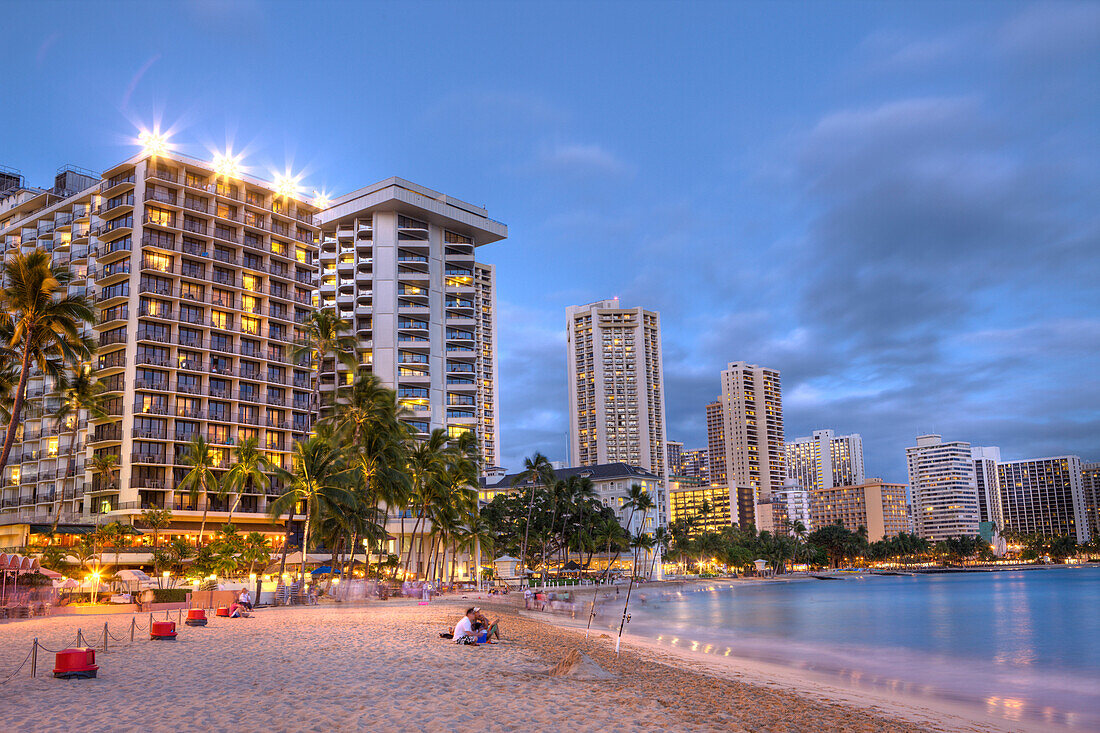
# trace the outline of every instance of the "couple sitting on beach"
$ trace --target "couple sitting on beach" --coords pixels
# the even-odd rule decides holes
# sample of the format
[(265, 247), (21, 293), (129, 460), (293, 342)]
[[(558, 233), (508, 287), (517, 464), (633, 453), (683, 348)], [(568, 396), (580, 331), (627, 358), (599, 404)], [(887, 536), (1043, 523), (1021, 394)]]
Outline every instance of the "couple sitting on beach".
[[(495, 636), (498, 641), (501, 637), (497, 620), (490, 623), (479, 607), (473, 607), (468, 609), (463, 617), (459, 620), (450, 636), (457, 643), (467, 644), (492, 643), (491, 637)], [(447, 638), (447, 634), (441, 634), (442, 637)]]

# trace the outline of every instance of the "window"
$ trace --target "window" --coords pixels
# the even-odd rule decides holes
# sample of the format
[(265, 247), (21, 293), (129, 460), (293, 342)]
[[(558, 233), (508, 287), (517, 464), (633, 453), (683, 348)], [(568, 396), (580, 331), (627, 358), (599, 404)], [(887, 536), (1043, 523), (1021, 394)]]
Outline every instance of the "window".
[(241, 321), (241, 332), (252, 335), (258, 335), (260, 332), (260, 319), (248, 316), (242, 316)]
[(262, 279), (255, 275), (250, 273), (243, 273), (242, 278), (242, 287), (246, 290), (257, 293), (262, 292)]
[(189, 171), (187, 172), (185, 182), (188, 187), (197, 188), (205, 188), (206, 182), (206, 175), (194, 173)]
[(201, 417), (200, 402), (198, 398), (185, 397), (177, 396), (176, 401), (176, 416), (181, 417)]
[(148, 414), (167, 414), (167, 395), (139, 394), (135, 403), (135, 413)]
[(117, 320), (124, 320), (128, 318), (128, 306), (124, 302), (123, 304), (104, 309), (101, 313), (99, 322), (102, 324)]
[(230, 391), (230, 384), (228, 380), (212, 377), (211, 376), (209, 386), (209, 393), (211, 396), (222, 397), (229, 397)]
[(157, 230), (148, 230), (143, 237), (143, 244), (171, 249), (174, 247), (174, 235), (170, 233)]
[(234, 293), (215, 288), (212, 292), (212, 297), (211, 302), (215, 305), (233, 309), (235, 300)]
[(189, 351), (181, 349), (178, 355), (178, 364), (180, 369), (201, 370), (201, 354), (197, 352)]
[(180, 310), (180, 320), (187, 323), (202, 324), (204, 321), (204, 309), (201, 307), (186, 305), (181, 305)]
[(229, 439), (230, 429), (228, 425), (222, 424), (210, 424), (208, 430), (208, 441), (212, 443), (223, 444), (229, 443)]
[(228, 330), (230, 328), (231, 318), (227, 312), (216, 310), (211, 310), (211, 325), (216, 328)]
[(186, 282), (181, 282), (180, 293), (182, 298), (199, 301), (203, 300), (205, 292), (205, 286), (196, 283)]
[(209, 419), (211, 420), (224, 421), (228, 420), (227, 414), (228, 416), (229, 408), (228, 403), (211, 400), (208, 405)]
[(174, 212), (155, 207), (148, 207), (146, 211), (146, 221), (155, 224), (169, 226), (174, 226), (175, 220)]
[(201, 390), (201, 377), (197, 375), (184, 373), (177, 374), (177, 387), (178, 391), (190, 394), (198, 394)]
[(171, 271), (173, 259), (171, 256), (162, 253), (145, 251), (143, 257), (143, 268), (167, 272)]
[(211, 371), (216, 374), (230, 374), (232, 370), (232, 364), (231, 360), (225, 357), (216, 355), (212, 355), (210, 360), (211, 366)]
[(193, 261), (184, 259), (181, 264), (181, 274), (186, 277), (201, 279), (205, 279), (205, 267), (203, 263)]
[(218, 203), (216, 212), (218, 217), (230, 219), (236, 219), (237, 213), (237, 208), (236, 206), (223, 203)]
[(260, 313), (262, 310), (261, 300), (255, 296), (246, 294), (242, 296), (241, 310), (250, 313)]
[[(181, 346), (185, 346), (199, 348), (202, 346), (202, 334), (200, 330), (181, 326), (179, 329), (179, 336), (178, 341)], [(200, 311), (199, 316), (199, 320), (195, 323), (201, 323), (201, 309), (197, 309)], [(187, 306), (181, 307), (181, 318), (182, 316), (182, 310)]]

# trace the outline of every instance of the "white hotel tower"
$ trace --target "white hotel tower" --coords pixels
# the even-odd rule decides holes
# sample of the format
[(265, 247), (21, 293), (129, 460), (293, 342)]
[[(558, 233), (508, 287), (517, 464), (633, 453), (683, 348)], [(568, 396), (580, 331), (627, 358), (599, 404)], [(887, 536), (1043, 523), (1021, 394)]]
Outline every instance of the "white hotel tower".
[(940, 435), (931, 434), (917, 437), (917, 445), (906, 449), (908, 471), (916, 532), (920, 537), (934, 541), (960, 536), (973, 536), (978, 533), (979, 504), (974, 462), (970, 443), (959, 441), (943, 442)]
[[(486, 210), (399, 178), (390, 178), (333, 200), (321, 214), (321, 307), (335, 307), (340, 316), (351, 323), (359, 342), (361, 365), (370, 369), (387, 386), (396, 390), (401, 403), (412, 412), (406, 421), (422, 435), (443, 427), (453, 436), (468, 430), (476, 431), (482, 451), (482, 471), (497, 466), (500, 459), (496, 349), (494, 266), (475, 262), (475, 247), (507, 238), (507, 226), (488, 217)], [(322, 372), (322, 389), (332, 390), (331, 363)], [(340, 365), (342, 379), (347, 377), (346, 368)]]
[(620, 462), (646, 469), (661, 477), (656, 498), (659, 522), (664, 523), (668, 515), (664, 390), (659, 313), (641, 308), (621, 308), (617, 297), (586, 305), (567, 307), (567, 362), (570, 426), (570, 456), (574, 466), (589, 466)]

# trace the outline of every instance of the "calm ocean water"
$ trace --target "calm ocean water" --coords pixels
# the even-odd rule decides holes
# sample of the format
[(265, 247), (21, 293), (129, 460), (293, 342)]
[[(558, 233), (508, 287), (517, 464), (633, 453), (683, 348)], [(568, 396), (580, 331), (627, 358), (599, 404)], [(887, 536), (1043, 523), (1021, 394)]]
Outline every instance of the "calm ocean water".
[[(1012, 720), (1042, 727), (1100, 730), (1100, 567), (1059, 568), (1024, 571), (869, 578), (749, 585), (660, 596), (643, 590), (632, 599), (629, 632), (700, 653), (772, 662), (831, 675), (858, 687), (944, 698), (967, 705), (975, 705), (1011, 725)], [(601, 627), (615, 620), (612, 613), (600, 613)]]

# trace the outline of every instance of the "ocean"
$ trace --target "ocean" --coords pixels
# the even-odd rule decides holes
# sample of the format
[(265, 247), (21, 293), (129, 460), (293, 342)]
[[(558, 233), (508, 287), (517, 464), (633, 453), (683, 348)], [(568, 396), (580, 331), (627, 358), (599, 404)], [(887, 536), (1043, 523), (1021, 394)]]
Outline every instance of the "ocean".
[[(1009, 725), (1014, 721), (1041, 727), (1100, 731), (1100, 566), (989, 572), (853, 578), (739, 585), (663, 595), (642, 586), (632, 598), (628, 633), (700, 654), (756, 660), (824, 674), (850, 686), (919, 697), (939, 697), (964, 706), (976, 706)], [(618, 629), (618, 614), (609, 607), (599, 614), (595, 626)]]

